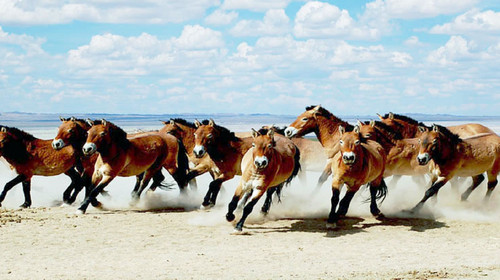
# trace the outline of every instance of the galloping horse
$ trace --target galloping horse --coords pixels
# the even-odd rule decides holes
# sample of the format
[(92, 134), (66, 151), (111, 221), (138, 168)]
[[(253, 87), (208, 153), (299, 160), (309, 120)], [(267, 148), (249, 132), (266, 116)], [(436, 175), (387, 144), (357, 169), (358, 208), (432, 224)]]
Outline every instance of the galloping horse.
[[(53, 176), (64, 173), (70, 177), (71, 183), (68, 189), (79, 188), (81, 184), (80, 176), (74, 168), (76, 163), (75, 150), (69, 146), (58, 151), (53, 150), (51, 146), (52, 140), (45, 140), (39, 139), (30, 134), (16, 128), (3, 126), (0, 130), (0, 156), (3, 156), (10, 165), (14, 168), (18, 175), (6, 184), (0, 196), (0, 206), (6, 195), (9, 190), (22, 181), (23, 190), (25, 201), (20, 207), (26, 208), (31, 206), (32, 202), (30, 193), (31, 187), (31, 179), (34, 175)], [(62, 199), (67, 200), (66, 196)]]
[[(369, 183), (371, 198), (370, 210), (373, 215), (379, 218), (383, 217), (377, 205), (377, 199), (384, 199), (387, 192), (387, 187), (383, 178), (386, 156), (383, 147), (377, 142), (363, 138), (359, 132), (359, 127), (356, 126), (352, 132), (345, 132), (341, 125), (338, 130), (341, 137), (339, 141), (340, 152), (336, 154), (332, 162), (332, 168), (334, 172), (332, 187), (331, 210), (327, 222), (327, 228), (335, 227), (338, 219), (346, 214), (350, 203), (354, 195), (362, 185)], [(339, 203), (340, 189), (345, 183), (347, 186), (347, 192), (340, 202), (338, 210), (336, 212), (337, 204)]]
[(485, 198), (488, 199), (497, 184), (497, 176), (500, 170), (500, 137), (495, 134), (480, 135), (464, 139), (453, 133), (448, 129), (442, 126), (434, 125), (431, 130), (421, 127), (421, 135), (419, 138), (420, 150), (417, 158), (420, 165), (427, 165), (432, 158), (434, 164), (433, 173), (438, 178), (427, 191), (422, 199), (413, 209), (413, 211), (419, 210), (423, 205), (427, 199), (437, 193), (440, 188), (454, 176), (459, 176), (463, 177), (474, 176), (473, 184), (461, 195), (464, 201), (476, 187), (481, 183), (482, 179), (478, 176), (485, 172), (487, 173), (488, 181), (488, 189)]
[(84, 156), (82, 149), (87, 137), (87, 132), (91, 126), (86, 120), (74, 118), (75, 117), (67, 118), (60, 118), (62, 124), (58, 127), (58, 132), (52, 143), (52, 147), (56, 150), (60, 150), (67, 146), (70, 146), (74, 149), (77, 160), (77, 168), (81, 175), (82, 183), (78, 188), (71, 189), (67, 188), (63, 195), (65, 203), (72, 204), (76, 199), (76, 198), (84, 185), (86, 188), (86, 196), (88, 196), (91, 190), (92, 185), (91, 182), (92, 175), (94, 171), (94, 166), (98, 156), (97, 153), (90, 156)]
[(236, 225), (235, 230), (242, 231), (243, 224), (255, 205), (262, 196), (267, 193), (266, 201), (262, 209), (265, 214), (269, 209), (273, 192), (277, 189), (290, 182), (297, 174), (300, 169), (300, 154), (298, 149), (291, 140), (279, 134), (275, 135), (274, 130), (264, 128), (257, 131), (253, 130), (253, 139), (252, 148), (246, 152), (241, 163), (243, 172), (241, 179), (237, 187), (234, 195), (228, 206), (228, 212), (225, 218), (230, 222), (235, 219), (234, 211), (237, 207), (239, 201), (243, 196), (245, 205), (243, 211), (243, 215)]
[(306, 111), (297, 117), (296, 120), (285, 129), (285, 135), (290, 138), (293, 137), (300, 137), (312, 132), (314, 132), (322, 146), (324, 147), (328, 160), (323, 172), (318, 181), (318, 187), (324, 183), (331, 174), (331, 160), (339, 150), (339, 146), (338, 142), (340, 138), (340, 135), (338, 131), (339, 126), (344, 127), (346, 131), (352, 131), (353, 126), (337, 117), (324, 108), (319, 105), (315, 106), (310, 106), (306, 107)]
[[(214, 120), (205, 120), (201, 123), (196, 120), (195, 123), (197, 129), (194, 134), (195, 140), (195, 145), (193, 149), (194, 155), (198, 158), (203, 158), (207, 153), (215, 164), (213, 169), (214, 180), (209, 184), (209, 188), (203, 200), (202, 207), (209, 207), (215, 205), (217, 196), (223, 182), (231, 179), (236, 175), (241, 175), (241, 160), (252, 144), (252, 137), (238, 138), (234, 133), (223, 127), (215, 124)], [(188, 173), (190, 179), (191, 177)]]
[[(161, 173), (161, 168), (165, 167), (170, 174), (177, 174), (181, 177), (186, 176), (187, 170), (187, 158), (180, 147), (177, 139), (171, 135), (151, 132), (131, 138), (127, 138), (127, 133), (117, 126), (107, 121), (102, 120), (101, 124), (94, 125), (89, 129), (86, 141), (83, 147), (84, 154), (89, 156), (97, 152), (99, 153), (92, 179), (92, 185), (95, 186), (78, 210), (84, 214), (90, 202), (117, 176), (127, 177), (128, 176), (135, 176), (144, 173), (143, 177), (139, 185), (135, 187), (132, 194), (135, 199), (139, 198), (141, 193), (148, 184), (151, 179), (153, 179), (152, 187), (160, 184), (164, 177)], [(185, 186), (185, 178), (179, 186)], [(183, 164), (179, 161), (185, 161)]]

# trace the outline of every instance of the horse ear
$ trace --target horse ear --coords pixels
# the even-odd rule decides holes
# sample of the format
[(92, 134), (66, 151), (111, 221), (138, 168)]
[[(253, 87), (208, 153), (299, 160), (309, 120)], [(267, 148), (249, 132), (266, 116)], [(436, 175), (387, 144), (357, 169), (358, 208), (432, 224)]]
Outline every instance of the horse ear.
[(272, 127), (268, 130), (267, 134), (273, 141), (274, 139), (274, 129)]
[(1, 132), (6, 133), (7, 131), (6, 127), (4, 126), (1, 127)]
[(65, 120), (62, 116), (58, 117), (60, 118), (60, 121), (64, 122)]
[(343, 126), (339, 125), (339, 126), (338, 130), (341, 137), (345, 132), (345, 128)]
[(378, 112), (377, 115), (382, 122), (384, 120), (383, 116), (381, 116)]
[(361, 126), (364, 124), (359, 120), (357, 120), (357, 126)]
[(69, 119), (73, 122), (77, 121), (75, 120), (77, 119), (73, 116)]
[(86, 122), (89, 126), (93, 126), (94, 125), (94, 121), (92, 121), (89, 117), (88, 119), (87, 117)]
[(432, 129), (434, 132), (439, 132), (439, 127), (435, 124), (433, 124)]
[(258, 132), (254, 129), (252, 127), (252, 136), (254, 139), (260, 135), (259, 132)]
[[(169, 124), (171, 125), (175, 125), (175, 121), (172, 119), (170, 119)], [(165, 122), (165, 124), (166, 124), (166, 123)]]
[(107, 125), (107, 121), (103, 118), (101, 121), (102, 123), (102, 125), (106, 126)]
[(394, 113), (390, 112), (389, 113), (389, 119), (392, 119), (390, 120), (394, 119)]
[(374, 120), (371, 120), (370, 123), (369, 123), (371, 127), (374, 127), (376, 123), (375, 122)]
[(419, 133), (420, 131), (422, 133), (427, 131), (428, 129), (426, 127), (422, 126), (418, 126)]
[(359, 133), (360, 132), (360, 128), (357, 124), (356, 127), (355, 125), (353, 130), (355, 133)]
[(194, 122), (196, 128), (199, 128), (197, 127), (201, 126), (201, 124), (196, 118)]
[(212, 119), (210, 119), (208, 125), (210, 126), (214, 126), (215, 124), (214, 120)]

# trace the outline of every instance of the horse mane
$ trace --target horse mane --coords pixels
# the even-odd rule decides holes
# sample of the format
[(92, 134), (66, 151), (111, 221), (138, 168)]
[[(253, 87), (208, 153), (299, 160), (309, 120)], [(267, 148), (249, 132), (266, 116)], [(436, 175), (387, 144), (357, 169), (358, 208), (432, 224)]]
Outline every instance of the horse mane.
[[(390, 126), (380, 121), (375, 121), (375, 127), (389, 137), (395, 140), (399, 140), (403, 138), (400, 132), (398, 131), (397, 131)], [(370, 121), (365, 121), (364, 124), (366, 125), (370, 125)]]
[[(234, 132), (232, 132), (228, 129), (224, 127), (214, 124), (215, 129), (216, 129), (219, 131), (220, 135), (220, 140), (227, 141), (241, 141), (241, 139), (235, 136)], [(202, 123), (202, 125), (209, 125), (210, 120), (204, 120), (200, 123)]]
[(196, 129), (196, 125), (193, 123), (186, 120), (182, 118), (172, 118), (174, 119), (170, 119), (176, 123), (178, 123), (185, 126), (189, 126), (188, 127)]
[(463, 140), (456, 134), (452, 132), (447, 128), (443, 126), (435, 124), (433, 125), (437, 127), (438, 127), (440, 133), (444, 134), (443, 135), (451, 140), (452, 144), (457, 144), (463, 142)]
[(112, 123), (108, 121), (107, 120), (107, 124), (109, 127), (109, 131), (111, 139), (116, 142), (119, 146), (125, 149), (126, 149), (130, 146), (130, 142), (127, 138), (127, 134), (123, 129)]
[[(393, 113), (394, 120), (395, 119), (396, 119), (404, 121), (413, 125), (419, 126), (423, 126), (429, 128), (428, 126), (427, 126), (422, 122), (416, 120), (410, 117), (404, 115), (396, 114)], [(389, 118), (390, 113), (388, 113), (383, 116), (384, 119)]]
[(12, 134), (16, 137), (22, 140), (31, 141), (36, 140), (37, 138), (33, 136), (33, 135), (15, 127), (1, 126), (3, 127), (10, 133)]
[[(334, 120), (336, 122), (341, 123), (341, 124), (345, 129), (347, 131), (352, 131), (354, 127), (354, 126), (345, 121), (334, 115), (326, 109), (320, 106), (319, 106), (318, 113), (326, 118)], [(317, 105), (310, 105), (312, 106), (307, 106), (306, 109), (308, 111), (313, 109), (316, 107), (318, 107)]]

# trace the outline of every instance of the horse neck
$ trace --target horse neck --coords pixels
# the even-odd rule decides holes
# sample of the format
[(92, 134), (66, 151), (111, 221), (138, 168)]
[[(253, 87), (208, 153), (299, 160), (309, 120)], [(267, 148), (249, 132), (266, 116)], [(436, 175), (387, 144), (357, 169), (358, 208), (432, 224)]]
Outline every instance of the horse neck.
[(314, 132), (316, 135), (319, 141), (324, 147), (328, 146), (332, 146), (336, 144), (340, 138), (340, 134), (338, 132), (339, 125), (343, 125), (345, 126), (349, 124), (335, 117), (327, 118), (322, 116), (318, 116), (317, 121), (317, 126)]
[(194, 133), (196, 130), (196, 128), (194, 128), (180, 124), (177, 125), (180, 126), (182, 130), (181, 135), (181, 140), (187, 151), (190, 153), (193, 151), (195, 144)]
[(8, 147), (5, 147), (4, 152), (3, 150), (2, 156), (11, 164), (15, 166), (17, 164), (23, 164), (29, 161), (31, 157), (31, 155), (28, 150), (32, 147), (31, 143), (32, 141), (23, 140), (21, 141), (17, 141), (10, 143)]
[(441, 147), (440, 151), (434, 155), (433, 159), (435, 163), (439, 165), (443, 165), (452, 160), (460, 154), (461, 153), (457, 153), (458, 148), (459, 149), (458, 145), (468, 145), (464, 142), (458, 143), (453, 143), (450, 139), (446, 138), (447, 141)]
[(379, 131), (375, 132), (378, 134), (378, 140), (375, 142), (378, 142), (384, 149), (387, 152), (393, 147), (395, 146), (395, 141), (397, 140), (392, 139), (390, 136), (379, 130)]
[(252, 137), (241, 138), (237, 137), (235, 138), (240, 140), (238, 141), (230, 139), (222, 140), (216, 140), (215, 142), (216, 144), (208, 148), (208, 152), (211, 158), (216, 161), (220, 161), (225, 160), (229, 158), (234, 158), (244, 154), (251, 146), (252, 141)]
[(403, 138), (414, 138), (420, 136), (420, 133), (417, 125), (412, 124), (408, 123), (404, 122), (406, 123), (401, 123), (403, 126), (404, 127), (402, 131), (400, 131), (401, 134)]

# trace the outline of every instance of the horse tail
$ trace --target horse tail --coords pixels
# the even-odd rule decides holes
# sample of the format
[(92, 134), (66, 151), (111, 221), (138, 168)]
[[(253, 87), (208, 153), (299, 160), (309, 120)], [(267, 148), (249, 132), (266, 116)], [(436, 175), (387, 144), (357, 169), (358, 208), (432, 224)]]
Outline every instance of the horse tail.
[(176, 181), (181, 189), (185, 188), (188, 182), (187, 181), (187, 175), (189, 171), (189, 160), (187, 156), (187, 152), (185, 147), (182, 142), (178, 139), (177, 140), (178, 144), (177, 161), (177, 170), (173, 176)]
[[(380, 200), (381, 203), (385, 200), (388, 190), (387, 186), (384, 179), (382, 179), (381, 182), (377, 188), (376, 186), (375, 198), (376, 200)], [(371, 183), (372, 182), (368, 183), (367, 187), (369, 187), (370, 191), (372, 191), (371, 187), (372, 187)], [(365, 202), (369, 202), (370, 200), (370, 198), (369, 198), (365, 200)]]
[(294, 168), (291, 175), (290, 176), (285, 182), (285, 186), (286, 185), (290, 184), (294, 177), (296, 177), (299, 172), (301, 168), (300, 161), (300, 151), (299, 149), (295, 144), (294, 166)]

